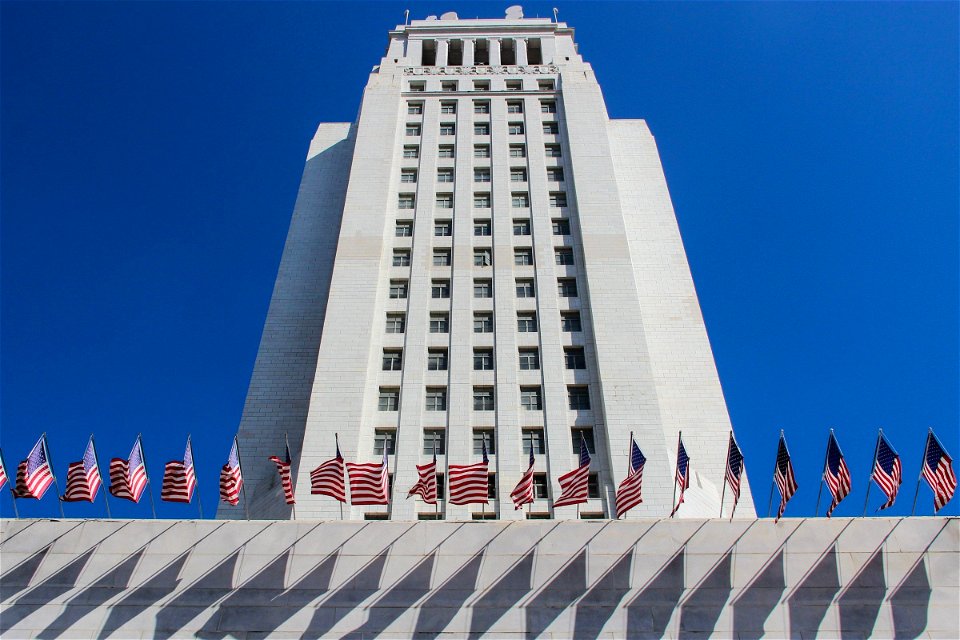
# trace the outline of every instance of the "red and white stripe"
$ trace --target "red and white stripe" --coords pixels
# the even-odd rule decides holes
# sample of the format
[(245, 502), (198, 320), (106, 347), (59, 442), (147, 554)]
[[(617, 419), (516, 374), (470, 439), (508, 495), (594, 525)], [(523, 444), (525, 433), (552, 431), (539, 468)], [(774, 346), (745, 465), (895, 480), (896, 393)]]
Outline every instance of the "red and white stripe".
[(642, 503), (642, 498), (641, 494), (642, 484), (643, 467), (641, 466), (639, 470), (630, 473), (619, 485), (616, 495), (616, 518), (620, 518), (624, 514), (634, 507)]
[(291, 463), (289, 460), (285, 461), (276, 456), (272, 456), (268, 459), (275, 463), (280, 477), (286, 504), (291, 505), (295, 504), (293, 488), (291, 476)]
[(467, 465), (448, 465), (449, 499), (451, 504), (462, 505), (478, 503), (483, 504), (488, 504), (488, 461)]
[(515, 510), (521, 508), (525, 505), (534, 502), (534, 491), (533, 487), (534, 467), (531, 463), (512, 492), (510, 496), (515, 505)]
[(110, 465), (110, 480), (111, 484), (109, 488), (110, 493), (117, 498), (129, 500), (138, 503), (147, 484), (147, 477), (145, 468), (143, 464), (138, 465), (135, 469), (130, 470), (128, 460), (119, 458), (112, 458)]
[(952, 499), (957, 486), (957, 479), (952, 467), (952, 459), (944, 452), (940, 458), (936, 468), (932, 468), (929, 464), (925, 463), (922, 468), (922, 474), (929, 484), (934, 493), (934, 507), (937, 512)]
[(344, 472), (344, 461), (342, 457), (338, 456), (323, 463), (311, 472), (311, 494), (328, 496), (342, 502), (346, 502)]
[(53, 482), (53, 477), (50, 471), (49, 465), (45, 463), (39, 467), (31, 474), (27, 474), (27, 461), (22, 461), (18, 468), (15, 493), (16, 497), (21, 498), (33, 498), (40, 499)]
[(239, 466), (234, 467), (226, 463), (221, 469), (220, 480), (220, 496), (223, 501), (234, 506), (238, 504), (241, 490), (243, 485), (241, 470)]
[(7, 481), (7, 476), (4, 465), (0, 459), (0, 488), (2, 488)]
[(161, 500), (171, 502), (189, 503), (196, 484), (195, 472), (192, 464), (188, 468), (183, 461), (171, 461), (166, 463), (161, 492)]
[(68, 464), (67, 487), (62, 500), (68, 502), (86, 501), (93, 502), (101, 482), (99, 471), (97, 467), (93, 467), (86, 471), (84, 461), (79, 461)]
[(355, 505), (384, 505), (389, 503), (389, 481), (387, 460), (385, 455), (383, 460), (379, 463), (346, 463), (350, 486), (350, 504)]
[(588, 493), (589, 471), (590, 466), (589, 463), (577, 468), (570, 472), (561, 476), (558, 480), (561, 487), (561, 494), (554, 504), (554, 508), (558, 507), (578, 504), (587, 502), (588, 498)]
[(437, 479), (436, 475), (437, 465), (436, 456), (430, 463), (423, 465), (416, 465), (419, 478), (417, 483), (412, 487), (408, 493), (408, 497), (415, 495), (419, 495), (426, 504), (436, 504), (438, 497)]

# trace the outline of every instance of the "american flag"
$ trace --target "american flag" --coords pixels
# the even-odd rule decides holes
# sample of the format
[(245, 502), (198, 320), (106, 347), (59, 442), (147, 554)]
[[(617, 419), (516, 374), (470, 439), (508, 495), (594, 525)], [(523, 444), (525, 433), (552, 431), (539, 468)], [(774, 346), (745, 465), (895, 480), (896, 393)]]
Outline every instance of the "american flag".
[(952, 459), (944, 449), (931, 429), (928, 435), (925, 456), (922, 469), (922, 474), (929, 484), (934, 494), (934, 502), (935, 512), (939, 511), (944, 505), (952, 499), (957, 486), (957, 479), (952, 467)]
[(68, 502), (84, 501), (93, 502), (101, 483), (101, 478), (97, 462), (93, 438), (91, 436), (81, 461), (68, 464), (67, 488), (62, 500)]
[(690, 483), (689, 462), (690, 460), (685, 450), (682, 439), (678, 438), (678, 451), (677, 460), (675, 481), (680, 490), (679, 498), (670, 515), (673, 516), (684, 501), (684, 491), (689, 487)]
[(448, 469), (449, 485), (449, 500), (451, 504), (462, 505), (477, 503), (488, 504), (488, 468), (489, 462), (485, 442), (482, 449), (482, 462), (469, 465), (449, 465)]
[(878, 442), (872, 475), (873, 479), (888, 498), (887, 502), (877, 510), (885, 509), (893, 505), (902, 482), (902, 469), (900, 457), (892, 447), (881, 432), (878, 436)]
[(558, 480), (561, 487), (561, 494), (554, 504), (554, 508), (583, 503), (588, 500), (589, 471), (591, 460), (584, 437), (581, 433), (579, 464), (577, 468), (559, 477)]
[(774, 480), (781, 494), (781, 500), (775, 522), (779, 520), (783, 515), (787, 503), (796, 492), (798, 488), (790, 455), (786, 444), (784, 435), (781, 433), (779, 442), (774, 475)]
[(5, 466), (2, 459), (2, 453), (0, 453), (0, 489), (5, 485), (7, 481), (7, 477), (8, 477), (6, 473)]
[(268, 459), (275, 463), (280, 477), (286, 504), (291, 505), (295, 504), (294, 493), (291, 475), (291, 458), (288, 445), (285, 445), (285, 460), (280, 459), (278, 456), (272, 456)]
[(341, 502), (346, 502), (344, 471), (344, 460), (337, 444), (335, 458), (324, 462), (312, 471), (310, 475), (311, 483), (311, 494), (331, 497)]
[(161, 501), (189, 503), (196, 484), (196, 480), (191, 441), (188, 435), (184, 458), (180, 461), (171, 461), (166, 463), (161, 492)]
[(415, 495), (419, 495), (425, 503), (432, 504), (436, 504), (438, 496), (437, 481), (436, 473), (437, 467), (437, 461), (435, 453), (431, 462), (424, 465), (416, 465), (419, 478), (417, 482), (410, 490), (407, 497)]
[(239, 503), (240, 493), (243, 485), (243, 481), (238, 452), (238, 447), (236, 438), (235, 438), (228, 457), (227, 463), (221, 468), (220, 479), (220, 493), (221, 499), (229, 504), (234, 506)]
[(14, 498), (28, 498), (41, 499), (54, 480), (48, 458), (45, 435), (42, 435), (27, 457), (28, 458), (19, 463), (14, 491)]
[(352, 505), (385, 505), (389, 503), (389, 483), (388, 460), (385, 446), (382, 461), (378, 463), (346, 463), (350, 486), (350, 501)]
[(109, 470), (110, 478), (109, 492), (116, 497), (138, 503), (147, 484), (148, 480), (143, 457), (140, 437), (138, 437), (128, 459), (114, 458), (111, 461)]
[(515, 510), (534, 501), (533, 479), (535, 459), (533, 449), (531, 446), (530, 451), (528, 468), (524, 473), (516, 486), (510, 496), (515, 505)]
[(642, 502), (641, 492), (643, 471), (646, 459), (631, 435), (631, 450), (628, 474), (620, 484), (616, 494), (616, 519), (628, 511)]
[(741, 478), (744, 466), (742, 453), (731, 432), (729, 442), (725, 478), (731, 489), (733, 496), (733, 510), (734, 512), (740, 496), (741, 488)]
[(830, 518), (834, 509), (849, 493), (851, 489), (851, 477), (838, 443), (832, 431), (829, 438), (824, 473), (824, 479), (832, 495), (832, 502), (826, 513), (826, 517)]

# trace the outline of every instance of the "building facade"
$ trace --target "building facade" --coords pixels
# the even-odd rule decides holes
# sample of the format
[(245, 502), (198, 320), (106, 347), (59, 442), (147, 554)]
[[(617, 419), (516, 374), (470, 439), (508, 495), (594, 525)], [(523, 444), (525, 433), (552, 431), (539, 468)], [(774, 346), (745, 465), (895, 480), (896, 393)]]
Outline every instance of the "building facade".
[[(691, 483), (677, 517), (730, 516), (731, 492), (721, 505), (730, 422), (655, 142), (644, 120), (610, 120), (593, 69), (578, 53), (571, 27), (549, 19), (525, 19), (515, 8), (503, 19), (458, 19), (454, 13), (415, 21), (390, 31), (387, 52), (370, 74), (356, 122), (321, 124), (311, 144), (238, 435), (251, 517), (263, 518), (334, 519), (565, 519), (613, 517), (616, 486), (626, 476), (631, 432), (645, 455), (644, 500), (627, 518), (664, 517), (672, 511), (678, 434), (691, 458)], [(375, 462), (388, 453), (393, 501), (386, 507), (350, 507), (310, 493), (309, 471), (334, 455), (336, 439), (347, 461)], [(429, 505), (405, 496), (418, 477), (415, 467), (438, 455), (438, 469), (480, 461), (484, 446), (490, 454), (490, 500), (488, 505)], [(578, 507), (553, 508), (560, 475), (576, 467), (581, 437), (592, 452), (590, 501)], [(270, 455), (280, 455), (289, 441), (295, 483), (296, 507), (285, 505)], [(526, 468), (531, 447), (535, 454), (535, 503), (516, 511), (508, 496)], [(736, 516), (756, 517), (749, 485), (745, 480)], [(244, 508), (220, 505), (219, 518), (244, 518)]]

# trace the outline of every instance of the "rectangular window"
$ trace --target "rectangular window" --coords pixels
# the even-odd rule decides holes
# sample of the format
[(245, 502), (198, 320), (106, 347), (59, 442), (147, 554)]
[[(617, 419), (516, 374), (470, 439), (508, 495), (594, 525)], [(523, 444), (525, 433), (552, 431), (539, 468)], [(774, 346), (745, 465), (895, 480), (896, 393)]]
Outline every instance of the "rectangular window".
[(529, 219), (513, 219), (513, 236), (531, 236), (531, 224)]
[(431, 371), (445, 371), (448, 367), (448, 357), (446, 349), (428, 349), (427, 369)]
[(448, 249), (433, 249), (433, 259), (432, 264), (435, 266), (451, 266), (451, 251)]
[(448, 237), (452, 235), (452, 221), (444, 219), (435, 221), (434, 226), (434, 236), (441, 237)]
[(395, 228), (395, 235), (398, 237), (408, 237), (412, 236), (413, 230), (413, 221), (397, 221)]
[(529, 312), (527, 313), (518, 313), (518, 332), (537, 332), (537, 320), (535, 312)]
[(385, 333), (392, 334), (403, 334), (405, 329), (405, 315), (401, 313), (390, 313), (386, 315), (386, 320)]
[(524, 410), (533, 411), (538, 411), (542, 410), (542, 399), (540, 387), (521, 387), (521, 406)]
[(438, 157), (444, 159), (444, 158), (449, 159), (455, 157), (455, 149), (454, 145), (439, 145), (438, 150)]
[(415, 208), (415, 198), (414, 194), (400, 194), (398, 197), (398, 209), (409, 210)]
[(399, 389), (395, 388), (390, 388), (382, 387), (379, 389), (378, 410), (381, 411), (398, 411), (399, 403)]
[(522, 429), (523, 453), (528, 456), (532, 450), (535, 455), (541, 454), (545, 454), (545, 442), (543, 429), (540, 428)]
[(563, 182), (564, 178), (563, 169), (558, 167), (547, 168), (547, 177), (548, 181), (553, 182)]
[(565, 298), (576, 297), (578, 296), (577, 284), (575, 279), (571, 278), (562, 278), (558, 280), (558, 295)]
[(437, 208), (445, 209), (449, 209), (453, 208), (453, 194), (447, 193), (442, 194), (437, 194), (435, 202)]
[(389, 298), (394, 299), (407, 299), (408, 285), (407, 280), (391, 280), (390, 283), (389, 294)]
[(549, 196), (550, 207), (567, 207), (567, 197), (565, 192), (551, 192)]
[(449, 333), (449, 315), (446, 313), (431, 313), (430, 318), (430, 324), (429, 329), (430, 333), (442, 333), (444, 334)]
[(588, 388), (585, 386), (568, 386), (568, 395), (569, 409), (574, 410), (590, 410), (590, 402)]
[(490, 135), (490, 127), (489, 123), (483, 122), (479, 123), (474, 123), (474, 135), (485, 136)]
[(443, 114), (456, 114), (456, 102), (441, 102), (440, 113)]
[(474, 387), (473, 392), (473, 411), (494, 411), (494, 391), (492, 387)]
[(539, 354), (538, 349), (534, 348), (530, 349), (519, 349), (519, 366), (520, 370), (539, 370), (540, 368)]
[(426, 396), (425, 409), (428, 411), (446, 411), (446, 389), (441, 387), (428, 387), (426, 391)]
[(527, 173), (526, 169), (522, 168), (510, 168), (510, 182), (527, 182)]
[(496, 453), (495, 447), (494, 430), (490, 428), (473, 429), (473, 453), (481, 456), (485, 445), (487, 453), (492, 455)]
[(506, 90), (511, 91), (518, 91), (522, 90), (522, 80), (507, 80), (505, 83)]
[(509, 147), (509, 156), (512, 158), (526, 158), (525, 145), (521, 144), (510, 144)]
[(423, 102), (407, 102), (407, 113), (411, 115), (419, 115), (423, 113)]
[(559, 124), (556, 122), (543, 122), (543, 134), (548, 135), (555, 135), (559, 134)]
[(508, 125), (508, 134), (513, 135), (524, 135), (524, 126), (522, 122), (509, 122)]
[(411, 255), (409, 250), (396, 249), (393, 251), (392, 262), (392, 266), (397, 267), (405, 267), (410, 266)]
[(539, 90), (546, 90), (551, 91), (555, 89), (555, 84), (554, 80), (538, 80), (537, 84)]
[(516, 279), (516, 294), (518, 298), (535, 298), (535, 287), (533, 279)]
[(557, 265), (564, 266), (574, 265), (574, 254), (571, 248), (560, 247), (555, 249), (555, 260)]
[(568, 369), (577, 370), (586, 369), (585, 353), (583, 348), (571, 347), (564, 348), (565, 358), (565, 367)]
[(424, 429), (424, 435), (423, 455), (430, 455), (434, 454), (438, 455), (445, 455), (445, 429)]
[(511, 194), (511, 206), (514, 208), (525, 208), (529, 207), (529, 197), (527, 193), (523, 192), (515, 192)]
[(492, 500), (497, 498), (497, 491), (496, 474), (492, 473), (488, 474), (487, 497)]
[(421, 134), (421, 125), (417, 123), (408, 123), (405, 128), (405, 135), (413, 137), (420, 136)]
[(382, 363), (382, 371), (398, 371), (402, 370), (402, 350), (389, 350), (385, 349), (383, 352)]
[(546, 144), (545, 147), (545, 153), (546, 157), (558, 158), (562, 157), (561, 148), (559, 144)]
[(474, 370), (494, 370), (494, 355), (492, 349), (474, 349), (473, 358), (473, 366)]
[[(598, 475), (592, 472), (588, 477), (588, 499), (598, 499), (600, 496), (600, 490), (599, 486)], [(582, 514), (582, 519), (591, 519), (589, 514)], [(595, 519), (603, 519), (603, 514), (597, 514)]]
[[(490, 80), (476, 80), (473, 82), (474, 90), (479, 91), (490, 91)], [(489, 64), (489, 63), (481, 59), (483, 57), (482, 55), (477, 58), (477, 64)], [(481, 50), (480, 53), (485, 55), (485, 51)]]
[(474, 113), (479, 114), (490, 114), (490, 105), (489, 101), (483, 100), (475, 100), (473, 104), (474, 106)]
[(478, 168), (474, 170), (474, 182), (483, 183), (489, 183), (491, 180), (491, 172), (490, 168)]
[(446, 92), (453, 92), (457, 91), (457, 81), (447, 81), (441, 83), (441, 91)]
[(425, 82), (419, 81), (411, 81), (409, 84), (409, 92), (421, 92), (425, 91)]
[(403, 148), (403, 158), (419, 158), (419, 146), (415, 145), (405, 145)]
[(453, 169), (447, 168), (437, 169), (437, 183), (454, 183), (454, 173)]
[(523, 101), (507, 101), (507, 113), (512, 114), (518, 114), (523, 113)]
[(565, 312), (561, 314), (561, 323), (563, 332), (581, 332), (582, 330), (580, 314), (579, 312)]
[(456, 131), (455, 123), (441, 123), (439, 132), (441, 136), (450, 136), (455, 135)]
[(474, 145), (474, 158), (490, 158), (490, 145), (482, 144), (484, 145)]
[(546, 499), (548, 496), (548, 487), (546, 474), (539, 473), (535, 473), (533, 477), (533, 495), (535, 499)]
[(596, 454), (594, 436), (594, 432), (592, 427), (580, 428), (571, 428), (572, 447), (574, 454), (579, 454), (581, 437), (582, 437), (586, 444), (587, 449), (590, 454)]
[(474, 221), (474, 236), (486, 237), (491, 235), (491, 223), (489, 219), (480, 219)]
[(374, 455), (382, 456), (386, 450), (387, 455), (395, 455), (395, 450), (396, 434), (394, 430), (390, 429), (377, 429), (374, 433)]
[(491, 198), (489, 193), (474, 193), (474, 208), (490, 208), (491, 204)]
[(567, 236), (571, 235), (570, 230), (570, 224), (569, 220), (565, 219), (552, 219), (552, 227), (553, 235)]
[(492, 280), (483, 279), (485, 280), (475, 279), (473, 287), (474, 289), (474, 298), (492, 298)]
[(417, 183), (417, 171), (414, 169), (402, 169), (401, 172), (401, 183)]
[(541, 113), (557, 113), (557, 105), (555, 101), (547, 101), (545, 100), (540, 102), (541, 108)]
[(532, 249), (528, 247), (523, 248), (518, 248), (514, 249), (514, 264), (518, 266), (528, 266), (533, 265), (533, 256)]
[(445, 299), (450, 297), (450, 280), (433, 280), (431, 284), (431, 297), (437, 299)]
[(474, 249), (474, 258), (473, 262), (474, 266), (488, 267), (492, 265), (492, 256), (491, 249), (488, 248)]
[(474, 333), (492, 333), (494, 329), (494, 318), (492, 313), (484, 312), (474, 313), (473, 327)]

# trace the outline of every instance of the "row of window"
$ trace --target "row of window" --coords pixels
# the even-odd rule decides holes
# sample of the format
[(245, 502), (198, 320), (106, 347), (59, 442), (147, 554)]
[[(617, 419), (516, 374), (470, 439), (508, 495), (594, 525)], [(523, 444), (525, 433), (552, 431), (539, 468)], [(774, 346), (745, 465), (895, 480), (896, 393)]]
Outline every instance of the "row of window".
[[(526, 456), (532, 452), (536, 455), (546, 454), (544, 430), (539, 427), (521, 429), (522, 453)], [(474, 455), (482, 455), (484, 447), (489, 455), (496, 455), (496, 446), (495, 433), (493, 427), (479, 427), (473, 429), (472, 450)], [(434, 454), (445, 455), (446, 451), (445, 429), (423, 429), (423, 453), (427, 455)], [(374, 436), (374, 455), (378, 456), (395, 454), (396, 438), (396, 429), (375, 429)], [(571, 431), (572, 452), (578, 455), (581, 439), (585, 442), (589, 453), (596, 454), (593, 427), (573, 427)]]
[[(437, 182), (447, 184), (455, 182), (455, 173), (453, 168), (438, 168), (436, 172)], [(527, 169), (522, 167), (511, 167), (509, 173), (511, 182), (524, 183), (528, 181)], [(418, 182), (418, 170), (411, 168), (401, 169), (400, 180), (401, 184), (414, 184)], [(491, 183), (491, 169), (487, 167), (479, 167), (474, 169), (474, 183)], [(547, 167), (547, 179), (551, 182), (564, 182), (564, 177), (563, 169), (559, 167)], [(489, 157), (489, 145), (479, 145), (475, 148), (475, 157)], [(561, 195), (565, 198), (565, 194), (559, 193), (555, 195)], [(558, 204), (552, 206), (567, 206)], [(487, 155), (476, 155), (482, 153)]]
[[(519, 266), (533, 266), (533, 251), (531, 247), (514, 248), (514, 265)], [(450, 266), (452, 261), (452, 250), (448, 248), (438, 248), (433, 250), (432, 261), (433, 266)], [(568, 247), (557, 247), (554, 252), (556, 264), (562, 266), (574, 265), (574, 257), (573, 250)], [(488, 248), (474, 249), (474, 257), (473, 262), (474, 266), (493, 266), (492, 249)], [(411, 263), (411, 249), (393, 249), (392, 266), (397, 267), (408, 267)]]
[[(476, 114), (491, 114), (491, 104), (490, 100), (473, 100), (473, 112)], [(410, 115), (423, 115), (425, 102), (421, 101), (407, 101), (407, 113)], [(508, 114), (519, 114), (524, 113), (524, 102), (521, 100), (508, 100), (506, 104)], [(557, 104), (555, 100), (540, 100), (540, 112), (546, 114), (557, 114)], [(441, 101), (440, 106), (440, 114), (457, 114), (457, 101)]]
[[(489, 136), (491, 131), (489, 122), (478, 122), (473, 124), (473, 131), (474, 135), (483, 136)], [(444, 122), (439, 124), (439, 134), (442, 136), (452, 136), (456, 134), (456, 124), (452, 122)], [(422, 125), (419, 123), (407, 123), (405, 126), (405, 135), (409, 137), (419, 137), (422, 133)], [(555, 121), (551, 121), (542, 123), (542, 131), (544, 135), (559, 135), (559, 123)], [(508, 135), (525, 135), (525, 124), (522, 122), (508, 122)]]
[[(580, 370), (586, 369), (586, 362), (584, 349), (580, 347), (565, 347), (564, 352), (565, 369)], [(484, 348), (474, 348), (473, 353), (473, 369), (479, 371), (494, 370), (494, 349)], [(518, 353), (518, 364), (520, 370), (540, 370), (539, 350), (535, 348), (519, 348)], [(435, 371), (444, 371), (448, 369), (448, 351), (444, 348), (428, 348), (427, 369)], [(403, 367), (403, 358), (402, 349), (384, 349), (382, 359), (382, 371), (401, 371)]]
[[(438, 157), (444, 159), (456, 158), (455, 144), (440, 144), (438, 148)], [(527, 158), (526, 144), (510, 144), (508, 149), (510, 158)], [(411, 144), (403, 146), (402, 158), (414, 159), (420, 157), (420, 145)], [(545, 156), (551, 158), (558, 158), (563, 156), (560, 144), (544, 144)], [(477, 143), (474, 147), (474, 157), (485, 158), (490, 158), (490, 145)]]
[[(473, 316), (473, 333), (492, 333), (494, 329), (494, 316), (492, 312), (475, 312)], [(580, 313), (576, 311), (560, 312), (561, 322), (561, 331), (570, 333), (582, 332), (582, 326)], [(406, 316), (403, 312), (386, 313), (386, 323), (385, 332), (389, 334), (401, 334), (405, 332)], [(537, 332), (538, 328), (537, 312), (530, 312), (518, 312), (517, 317), (517, 330), (521, 333)], [(449, 314), (445, 312), (435, 312), (430, 314), (429, 327), (429, 333), (449, 333)]]
[[(539, 411), (543, 410), (542, 393), (540, 386), (520, 386), (520, 405), (522, 409), (530, 411)], [(591, 410), (588, 387), (579, 385), (567, 385), (568, 406), (569, 410)], [(473, 411), (495, 411), (494, 387), (476, 386), (473, 390)], [(425, 407), (426, 411), (447, 411), (447, 389), (443, 387), (427, 387), (426, 392)], [(381, 387), (379, 390), (378, 411), (399, 411), (400, 389), (393, 387)]]
[[(473, 235), (477, 237), (488, 237), (492, 235), (492, 220), (485, 218), (473, 220)], [(453, 219), (439, 219), (434, 222), (433, 235), (437, 237), (452, 237)], [(514, 236), (530, 236), (532, 228), (530, 218), (519, 218), (512, 221), (512, 232)], [(571, 235), (570, 220), (565, 218), (556, 218), (551, 220), (552, 231), (553, 235), (564, 236)], [(395, 224), (395, 237), (412, 237), (414, 229), (414, 220), (398, 220)]]
[[(536, 298), (536, 293), (535, 281), (531, 278), (516, 278), (515, 283), (515, 290), (517, 298)], [(578, 297), (578, 290), (575, 278), (557, 278), (557, 295), (564, 298)], [(451, 295), (451, 281), (446, 279), (433, 279), (431, 283), (431, 297), (435, 299), (448, 299)], [(409, 284), (406, 279), (392, 279), (390, 283), (388, 293), (390, 299), (404, 299), (408, 298)], [(473, 286), (473, 298), (493, 298), (493, 282), (489, 279), (474, 279)]]
[[(529, 192), (512, 192), (511, 197), (511, 208), (530, 208)], [(438, 193), (435, 197), (435, 207), (442, 209), (452, 209), (454, 205), (454, 193)], [(416, 195), (412, 193), (401, 193), (398, 197), (398, 208), (402, 210), (416, 209)], [(550, 192), (549, 197), (550, 206), (556, 208), (567, 207), (567, 197), (565, 192)], [(474, 198), (474, 208), (489, 208), (491, 201), (489, 193), (475, 193)]]
[[(449, 80), (440, 82), (440, 89), (444, 92), (456, 92), (460, 90), (460, 81), (456, 80)], [(474, 91), (491, 91), (491, 86), (490, 80), (485, 79), (481, 80), (473, 80), (471, 86)], [(543, 91), (551, 91), (555, 90), (555, 81), (551, 79), (541, 79), (537, 81), (537, 89)], [(505, 88), (509, 91), (519, 91), (523, 90), (523, 81), (518, 79), (505, 80)], [(426, 92), (426, 81), (410, 81), (408, 87), (408, 92)]]

